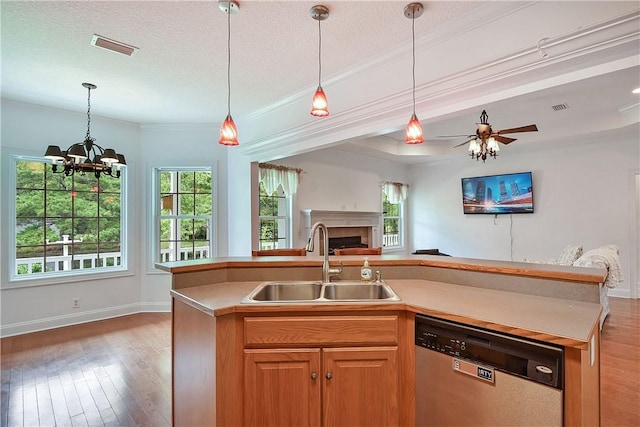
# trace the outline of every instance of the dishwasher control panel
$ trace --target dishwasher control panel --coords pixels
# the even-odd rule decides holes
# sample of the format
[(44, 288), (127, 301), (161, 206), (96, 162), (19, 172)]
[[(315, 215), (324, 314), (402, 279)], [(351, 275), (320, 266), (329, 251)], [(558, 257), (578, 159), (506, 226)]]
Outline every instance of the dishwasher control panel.
[(421, 315), (416, 315), (415, 328), (415, 345), (421, 347), (457, 358), (465, 359), (475, 363), (483, 364), (500, 371), (557, 388), (563, 389), (563, 372), (564, 352), (562, 347), (553, 346), (487, 330)]

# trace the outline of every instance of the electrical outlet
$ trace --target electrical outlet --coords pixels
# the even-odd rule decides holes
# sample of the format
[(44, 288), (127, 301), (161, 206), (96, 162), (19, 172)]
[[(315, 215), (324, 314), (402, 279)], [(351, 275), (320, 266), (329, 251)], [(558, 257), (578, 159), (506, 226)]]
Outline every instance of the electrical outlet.
[(75, 298), (73, 299), (73, 303), (72, 307), (74, 308), (78, 308), (80, 305), (80, 300), (79, 298)]

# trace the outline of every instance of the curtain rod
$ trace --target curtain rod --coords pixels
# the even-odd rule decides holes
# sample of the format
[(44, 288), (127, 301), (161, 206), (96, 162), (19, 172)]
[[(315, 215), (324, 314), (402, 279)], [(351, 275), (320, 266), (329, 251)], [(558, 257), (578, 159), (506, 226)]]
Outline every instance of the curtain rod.
[(291, 171), (295, 172), (299, 174), (304, 172), (302, 169), (278, 165), (267, 163), (258, 163), (258, 167), (260, 168), (267, 169), (273, 169), (281, 171)]

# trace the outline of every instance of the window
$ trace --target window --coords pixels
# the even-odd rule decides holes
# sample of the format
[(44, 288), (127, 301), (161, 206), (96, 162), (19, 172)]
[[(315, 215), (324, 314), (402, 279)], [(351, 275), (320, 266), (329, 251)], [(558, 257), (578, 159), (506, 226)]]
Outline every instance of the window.
[(382, 193), (383, 211), (383, 248), (398, 248), (403, 246), (403, 202), (391, 203), (388, 199), (388, 195), (384, 192)]
[(404, 207), (408, 192), (408, 185), (397, 182), (384, 182), (382, 185), (383, 225), (383, 247), (391, 249), (402, 249), (404, 245), (405, 228)]
[(280, 185), (270, 196), (265, 190), (263, 183), (259, 183), (259, 250), (291, 247), (290, 236), (290, 200), (285, 194)]
[(158, 236), (155, 255), (155, 262), (164, 262), (208, 258), (212, 258), (213, 191), (212, 172), (210, 168), (158, 168), (156, 174), (156, 234)]
[(76, 173), (70, 176), (53, 172), (44, 159), (37, 158), (15, 157), (15, 243), (16, 251), (11, 273), (12, 279), (27, 279), (57, 275), (125, 269), (126, 260), (123, 254), (124, 231), (123, 192), (126, 170), (122, 171), (121, 179), (106, 177), (97, 178), (92, 174)]

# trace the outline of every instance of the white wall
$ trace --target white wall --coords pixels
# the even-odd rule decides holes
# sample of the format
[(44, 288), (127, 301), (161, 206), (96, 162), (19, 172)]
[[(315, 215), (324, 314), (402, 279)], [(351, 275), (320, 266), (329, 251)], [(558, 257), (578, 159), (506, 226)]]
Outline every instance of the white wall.
[[(141, 166), (138, 147), (139, 130), (137, 125), (125, 122), (105, 119), (92, 115), (91, 134), (102, 147), (111, 147), (125, 154), (129, 168), (127, 192), (127, 202), (130, 208), (127, 229), (135, 231), (127, 236), (129, 248), (127, 273), (118, 277), (108, 277), (95, 280), (72, 279), (58, 280), (40, 280), (21, 287), (5, 288), (16, 283), (9, 283), (8, 255), (13, 249), (8, 246), (13, 230), (7, 194), (12, 194), (11, 189), (2, 188), (4, 196), (0, 203), (3, 219), (0, 228), (2, 232), (1, 243), (4, 249), (4, 256), (1, 261), (2, 271), (1, 276), (2, 286), (0, 306), (1, 310), (0, 321), (3, 336), (140, 311), (140, 297), (141, 283), (137, 261), (140, 251), (139, 237), (141, 210), (136, 201), (140, 196), (139, 176), (135, 171)], [(9, 174), (12, 169), (12, 156), (20, 154), (42, 156), (49, 143), (65, 148), (84, 139), (87, 124), (86, 113), (75, 113), (5, 100), (3, 98), (1, 123), (2, 171), (2, 186), (9, 182)], [(72, 308), (73, 298), (80, 298), (80, 308)]]
[[(637, 204), (632, 175), (640, 169), (639, 127), (635, 126), (625, 131), (583, 141), (578, 145), (573, 141), (557, 141), (554, 148), (508, 154), (506, 148), (496, 160), (487, 160), (485, 164), (468, 159), (446, 164), (426, 164), (413, 166), (410, 193), (412, 204), (412, 248), (436, 248), (453, 256), (520, 261), (524, 258), (545, 260), (557, 257), (567, 244), (581, 244), (585, 251), (606, 244), (618, 244), (625, 280), (610, 295), (629, 296), (638, 261), (635, 249), (634, 201)], [(493, 215), (464, 215), (462, 211), (461, 177), (532, 171), (535, 214)]]
[[(214, 197), (214, 206), (227, 206), (227, 148), (218, 144), (219, 129), (212, 125), (146, 125), (141, 127), (140, 136), (140, 147), (145, 162), (138, 169), (142, 186), (141, 193), (145, 196), (137, 201), (137, 208), (141, 213), (142, 231), (140, 235), (138, 260), (141, 270), (141, 302), (144, 307), (158, 307), (164, 310), (170, 309), (169, 291), (171, 286), (171, 274), (154, 269), (151, 234), (154, 221), (150, 214), (152, 210), (152, 184), (154, 177), (154, 168), (163, 167), (212, 167), (215, 192)], [(217, 244), (214, 246), (212, 256), (225, 256), (227, 252), (227, 218), (226, 209), (218, 209), (212, 237)]]
[(307, 237), (300, 226), (300, 211), (306, 209), (380, 212), (382, 208), (380, 184), (385, 181), (397, 181), (406, 183), (408, 174), (406, 166), (395, 162), (382, 160), (343, 151), (338, 148), (331, 148), (303, 154), (280, 160), (274, 163), (303, 169), (298, 192), (295, 197), (293, 211), (294, 247), (303, 247), (306, 243)]
[[(12, 216), (5, 196), (1, 201), (2, 231), (1, 244), (4, 256), (1, 261), (0, 322), (2, 336), (33, 331), (143, 311), (169, 311), (171, 275), (154, 269), (150, 254), (151, 200), (150, 190), (154, 166), (213, 166), (217, 178), (214, 202), (219, 208), (215, 232), (217, 256), (227, 256), (229, 231), (228, 220), (229, 193), (227, 189), (227, 154), (229, 149), (218, 144), (218, 130), (216, 126), (145, 126), (102, 118), (92, 113), (91, 120), (91, 134), (103, 148), (112, 147), (125, 154), (128, 163), (127, 192), (128, 214), (127, 234), (129, 271), (117, 277), (87, 280), (81, 277), (77, 280), (40, 280), (33, 286), (12, 287), (15, 283), (9, 283), (7, 256), (13, 249), (7, 249), (10, 235), (15, 232), (6, 219)], [(53, 144), (65, 148), (84, 139), (86, 128), (86, 114), (53, 109), (2, 99), (2, 124), (0, 145), (2, 161), (2, 194), (12, 194), (11, 188), (5, 188), (13, 154), (42, 156), (48, 144)], [(80, 308), (72, 308), (73, 298), (80, 298)]]

